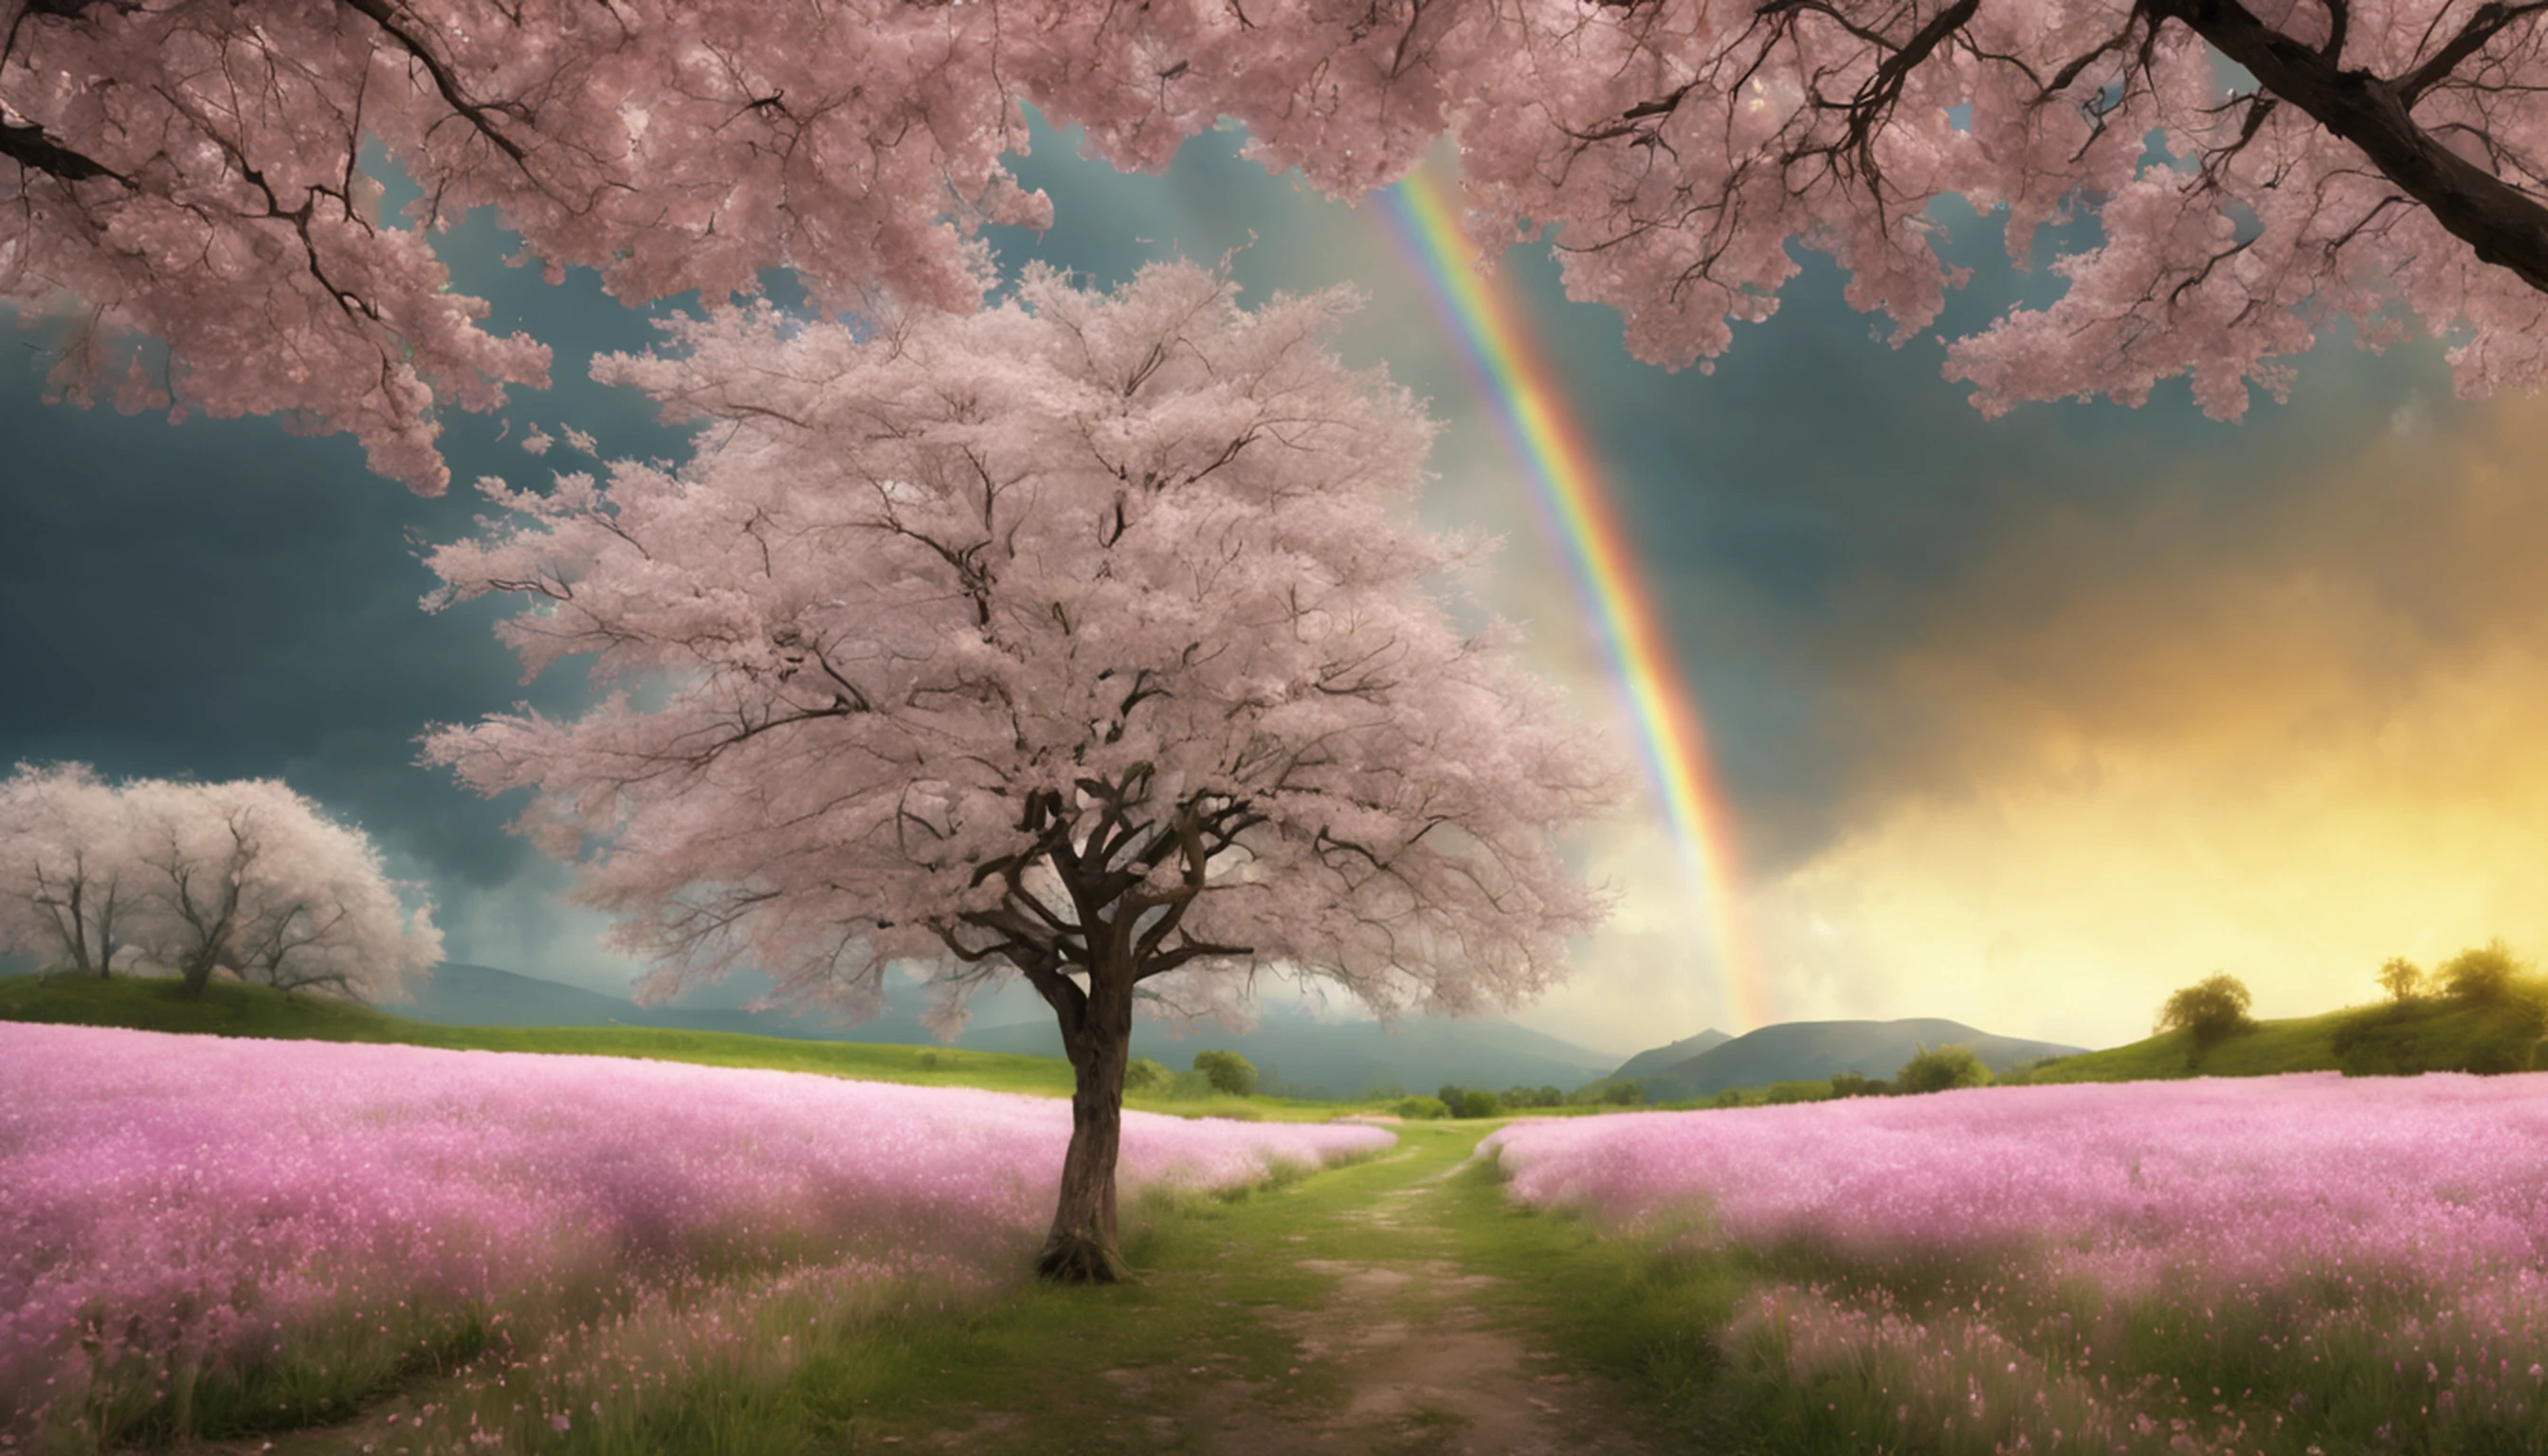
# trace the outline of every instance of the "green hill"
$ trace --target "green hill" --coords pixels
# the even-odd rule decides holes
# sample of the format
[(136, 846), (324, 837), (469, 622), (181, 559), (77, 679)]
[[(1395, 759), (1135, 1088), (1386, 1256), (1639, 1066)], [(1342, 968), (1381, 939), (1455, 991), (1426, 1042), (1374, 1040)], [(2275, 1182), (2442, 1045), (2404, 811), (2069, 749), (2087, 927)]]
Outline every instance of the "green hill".
[(1639, 1052), (1608, 1073), (1604, 1081), (1630, 1081), (1671, 1068), (1734, 1040), (1731, 1036), (1710, 1027), (1690, 1037)]
[[(1445, 1083), (1484, 1088), (1553, 1085), (1568, 1089), (1598, 1078), (1613, 1058), (1500, 1019), (1406, 1016), (1391, 1028), (1372, 1021), (1320, 1022), (1302, 1007), (1267, 1005), (1249, 1030), (1234, 1032), (1208, 1021), (1182, 1030), (1138, 1019), (1133, 1032), (1132, 1054), (1154, 1058), (1173, 1068), (1186, 1067), (1199, 1050), (1234, 1050), (1256, 1066), (1269, 1087), (1307, 1098), (1348, 1099), (1390, 1088), (1397, 1095), (1427, 1092)], [(960, 1045), (1017, 1053), (1057, 1057), (1062, 1049), (1057, 1026), (1047, 1013), (1032, 1021), (967, 1030)]]
[[(1074, 1075), (1065, 1060), (961, 1047), (853, 1043), (697, 1030), (616, 1026), (559, 1027), (468, 1027), (413, 1021), (344, 1002), (230, 982), (213, 982), (200, 998), (188, 999), (174, 980), (51, 975), (0, 975), (0, 1021), (118, 1027), (149, 1031), (252, 1038), (410, 1045), (440, 1048), (637, 1057), (721, 1066), (766, 1068), (921, 1085), (960, 1086), (1058, 1097), (1071, 1095)], [(1275, 1097), (1181, 1097), (1163, 1091), (1129, 1096), (1128, 1106), (1171, 1115), (1322, 1121), (1344, 1110), (1335, 1104)]]
[(185, 998), (174, 980), (56, 976), (0, 977), (0, 1021), (55, 1023), (268, 1039), (404, 1044), (445, 1048), (643, 1057), (713, 1065), (761, 1067), (918, 1084), (958, 1085), (1048, 1095), (1068, 1095), (1073, 1080), (1068, 1065), (1057, 1059), (943, 1047), (807, 1041), (731, 1033), (626, 1027), (457, 1027), (416, 1022), (337, 1001), (226, 982), (209, 985), (200, 999)]
[(1646, 1072), (1638, 1078), (1650, 1101), (1664, 1103), (1709, 1098), (1722, 1091), (1827, 1078), (1845, 1072), (1878, 1079), (1889, 1078), (1919, 1049), (1953, 1044), (1965, 1046), (1996, 1070), (2079, 1049), (2064, 1045), (1997, 1036), (1954, 1021), (1927, 1018), (1886, 1021), (1831, 1021), (1779, 1023), (1722, 1042), (1674, 1064)]
[(2178, 1078), (2190, 1076), (2253, 1076), (2305, 1071), (2340, 1070), (2353, 1074), (2412, 1074), (2425, 1071), (2506, 1072), (2539, 1069), (2540, 1002), (2518, 994), (2501, 1005), (2483, 1006), (2437, 998), (2351, 1008), (2313, 1017), (2259, 1022), (2254, 1031), (2230, 1038), (2197, 1058), (2190, 1033), (2168, 1033), (2117, 1047), (2059, 1057), (2027, 1068), (2001, 1080), (2031, 1084)]

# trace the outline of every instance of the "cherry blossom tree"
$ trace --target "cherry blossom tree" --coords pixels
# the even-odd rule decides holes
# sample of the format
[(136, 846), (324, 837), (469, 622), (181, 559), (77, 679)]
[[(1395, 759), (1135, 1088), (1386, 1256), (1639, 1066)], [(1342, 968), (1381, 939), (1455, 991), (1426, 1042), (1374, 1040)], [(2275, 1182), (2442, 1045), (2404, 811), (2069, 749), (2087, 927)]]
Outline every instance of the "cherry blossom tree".
[(1675, 365), (1722, 352), (1731, 320), (1767, 318), (1795, 266), (1789, 242), (1827, 251), (1851, 274), (1850, 301), (1892, 318), (1897, 343), (1930, 324), (1961, 275), (1939, 258), (1936, 201), (1960, 196), (2003, 229), (2011, 255), (2026, 262), (2045, 225), (2093, 211), (2102, 239), (2052, 263), (2068, 287), (2050, 306), (2018, 310), (1949, 349), (1948, 375), (1974, 383), (1980, 408), (2098, 394), (2138, 405), (2157, 380), (2190, 374), (2197, 403), (2220, 418), (2242, 414), (2253, 383), (2281, 396), (2292, 378), (2287, 360), (2339, 319), (2377, 346), (2418, 325), (2444, 338), (2463, 394), (2538, 386), (2548, 355), (2548, 118), (2530, 100), (2548, 70), (2540, 4), (2517, 0), (1635, 0), (1538, 30), (1498, 105), (1473, 113), (1461, 132), (1466, 181), (1492, 237), (1523, 221), (1556, 228), (1570, 292), (1621, 308), (1635, 353)]
[(1173, 1016), (1235, 1011), (1265, 972), (1337, 985), (1379, 1010), (1459, 1012), (1530, 998), (1563, 970), (1565, 940), (1595, 923), (1600, 902), (1570, 875), (1552, 836), (1608, 803), (1616, 774), (1503, 650), (1503, 627), (1457, 628), (1435, 589), (1483, 548), (1409, 526), (1431, 429), (1404, 391), (1338, 363), (1323, 338), (1349, 301), (1333, 292), (1241, 310), (1225, 275), (1180, 263), (1153, 267), (1111, 296), (1030, 268), (1014, 300), (972, 315), (888, 312), (864, 332), (751, 307), (673, 324), (671, 354), (606, 359), (599, 372), (706, 424), (682, 470), (625, 461), (539, 493), (485, 483), (504, 519), (428, 557), (449, 600), (520, 592), (532, 605), (500, 629), (532, 673), (581, 656), (612, 695), (572, 721), (521, 711), (431, 733), (425, 754), (482, 791), (533, 790), (520, 825), (554, 854), (587, 862), (581, 896), (619, 915), (620, 940), (656, 962), (640, 993), (659, 998), (748, 962), (774, 977), (774, 999), (873, 1014), (891, 963), (930, 975), (948, 1031), (976, 987), (1020, 976), (1053, 1009), (1075, 1073), (1073, 1134), (1042, 1269), (1060, 1280), (1110, 1280), (1120, 1272), (1114, 1183), (1123, 1085), (1137, 1002)]
[(103, 977), (109, 975), (140, 891), (137, 844), (128, 801), (85, 764), (40, 767), (22, 764), (0, 787), (0, 952), (36, 956), (44, 966)]
[[(1887, 312), (1901, 340), (1930, 325), (1958, 275), (1937, 255), (1936, 201), (1960, 196), (1991, 217), (2023, 258), (2047, 222), (2093, 211), (2103, 239), (2056, 261), (2067, 291), (1953, 345), (1949, 367), (1984, 409), (2098, 392), (2138, 403), (2157, 380), (2190, 373), (2204, 409), (2233, 416), (2333, 319), (2380, 343), (2414, 325), (2449, 338), (2459, 386), (2472, 395), (2540, 381), (2548, 240), (2535, 89), (2548, 74), (2540, 0), (1168, 0), (1129, 7), (1038, 0), (981, 5), (834, 0), (0, 0), (0, 302), (66, 320), (55, 389), (140, 408), (278, 413), (303, 428), (356, 433), (378, 470), (430, 493), (444, 487), (437, 409), (489, 409), (548, 374), (544, 344), (484, 331), (485, 303), (452, 292), (428, 236), (470, 208), (492, 206), (550, 274), (590, 265), (621, 300), (750, 294), (762, 268), (794, 268), (826, 311), (879, 289), (908, 304), (973, 309), (990, 277), (979, 223), (1043, 224), (1049, 212), (1004, 165), (1026, 146), (1025, 107), (1085, 128), (1090, 149), (1122, 167), (1161, 168), (1183, 140), (1228, 117), (1247, 127), (1257, 158), (1347, 198), (1394, 181), (1440, 136), (1456, 137), (1478, 234), (1493, 248), (1553, 228), (1571, 293), (1620, 308), (1634, 352), (1676, 366), (1721, 354), (1735, 320), (1767, 318), (1804, 245), (1836, 256), (1860, 308)], [(387, 218), (359, 159), (368, 138), (422, 189), (406, 225)]]
[(144, 874), (135, 937), (142, 962), (180, 977), (189, 994), (198, 994), (219, 969), (285, 990), (321, 990), (364, 1001), (403, 998), (410, 978), (429, 972), (442, 951), (427, 908), (406, 908), (367, 836), (328, 817), (285, 784), (271, 779), (206, 783), (141, 780), (126, 787)]

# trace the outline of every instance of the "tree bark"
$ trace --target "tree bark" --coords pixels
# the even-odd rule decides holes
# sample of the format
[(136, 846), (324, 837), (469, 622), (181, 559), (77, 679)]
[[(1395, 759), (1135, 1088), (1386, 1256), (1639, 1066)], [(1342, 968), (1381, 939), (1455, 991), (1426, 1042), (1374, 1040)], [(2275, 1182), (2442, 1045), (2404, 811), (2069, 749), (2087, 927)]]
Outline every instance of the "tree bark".
[(202, 997), (217, 964), (215, 957), (208, 954), (189, 957), (181, 967), (182, 995), (190, 999)]
[(2377, 169), (2427, 210), (2445, 229), (2470, 244), (2482, 261), (2508, 269), (2533, 288), (2548, 292), (2548, 210), (2514, 184), (2458, 155), (2411, 117), (2413, 97), (2402, 94), (2399, 83), (2341, 67), (2338, 60), (2264, 24), (2236, 0), (2155, 0), (2154, 13), (2179, 19), (2223, 54), (2246, 68), (2268, 92), (2301, 109), (2328, 133), (2354, 144)]
[(1114, 1283), (1130, 1273), (1120, 1251), (1116, 1180), (1122, 1122), (1122, 1100), (1133, 1015), (1133, 976), (1106, 966), (1093, 975), (1087, 996), (1075, 1015), (1064, 1007), (1060, 1018), (1065, 1046), (1075, 1074), (1072, 1136), (1065, 1155), (1054, 1221), (1037, 1264), (1043, 1277), (1065, 1283)]

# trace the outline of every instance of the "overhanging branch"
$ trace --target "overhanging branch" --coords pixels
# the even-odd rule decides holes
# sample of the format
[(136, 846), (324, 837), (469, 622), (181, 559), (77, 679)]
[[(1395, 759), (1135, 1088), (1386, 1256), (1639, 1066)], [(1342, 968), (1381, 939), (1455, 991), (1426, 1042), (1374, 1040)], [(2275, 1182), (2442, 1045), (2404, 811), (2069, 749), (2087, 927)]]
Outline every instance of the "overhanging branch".
[[(2445, 57), (2466, 58), (2485, 39), (2458, 49), (2468, 31), (2404, 81), (2390, 81), (2361, 70), (2342, 69), (2334, 58), (2263, 23), (2236, 0), (2151, 0), (2151, 14), (2178, 20), (2231, 60), (2245, 67), (2267, 91), (2303, 111), (2328, 133), (2352, 144), (2391, 181), (2430, 213), (2442, 228), (2469, 244), (2481, 260), (2510, 270), (2533, 288), (2548, 292), (2548, 211), (2536, 198), (2456, 153), (2414, 121), (2410, 110), (2414, 98), (2440, 79), (2431, 66)], [(2536, 9), (2524, 5), (2502, 23)]]

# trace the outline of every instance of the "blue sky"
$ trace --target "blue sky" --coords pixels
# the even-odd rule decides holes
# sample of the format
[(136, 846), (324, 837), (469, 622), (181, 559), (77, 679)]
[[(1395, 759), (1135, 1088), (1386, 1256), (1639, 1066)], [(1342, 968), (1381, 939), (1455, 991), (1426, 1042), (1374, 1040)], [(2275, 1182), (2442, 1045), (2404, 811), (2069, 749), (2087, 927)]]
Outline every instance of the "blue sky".
[[(1607, 311), (1565, 302), (1543, 251), (1504, 260), (1607, 466), (1712, 734), (1745, 870), (1737, 907), (1784, 1017), (1946, 1015), (2008, 1034), (2104, 1045), (2139, 1035), (2166, 990), (2219, 968), (2246, 976), (2265, 1015), (2364, 1000), (2389, 955), (2433, 958), (2500, 934), (2526, 955), (2548, 942), (2538, 886), (2548, 776), (2531, 750), (2548, 715), (2538, 649), (2541, 413), (2528, 402), (2455, 402), (2435, 347), (2318, 350), (2289, 406), (2262, 399), (2244, 425), (2204, 421), (2173, 387), (2142, 410), (2065, 404), (1985, 422), (1941, 376), (1934, 337), (1890, 349), (1819, 259), (1713, 373), (1667, 373), (1629, 360)], [(0, 758), (89, 760), (111, 774), (276, 774), (367, 827), (436, 897), (455, 957), (615, 988), (630, 971), (593, 943), (597, 921), (562, 905), (569, 874), (501, 832), (507, 814), (412, 763), (417, 731), (513, 703), (574, 704), (572, 669), (526, 687), (491, 633), (493, 603), (426, 616), (413, 545), (469, 530), (471, 493), (426, 501), (366, 474), (348, 441), (293, 437), (272, 421), (164, 421), (43, 406), (36, 334), (0, 390)], [(1529, 624), (1534, 666), (1569, 682), (1588, 715), (1615, 720), (1617, 704), (1513, 464), (1502, 456), (1432, 313), (1376, 220), (1236, 159), (1237, 136), (1203, 137), (1162, 177), (1118, 176), (1047, 133), (1020, 172), (1056, 200), (1053, 231), (994, 238), (1008, 266), (1039, 256), (1111, 283), (1153, 255), (1223, 256), (1250, 294), (1350, 282), (1370, 297), (1340, 345), (1355, 363), (1385, 362), (1447, 421), (1425, 514), (1507, 536), (1489, 604)], [(1615, 925), (1585, 949), (1577, 981), (1519, 1019), (1601, 1049), (1630, 1051), (1730, 1018), (1713, 937), (1682, 900), (1656, 813), (1643, 807), (1587, 838), (1585, 864), (1621, 892)], [(513, 443), (534, 424), (592, 429), (609, 453), (678, 456), (682, 445), (636, 402), (582, 377), (592, 351), (644, 347), (651, 330), (580, 277), (549, 289), (484, 218), (441, 241), (458, 283), (559, 346), (555, 385), (495, 417), (451, 418), (454, 478), (545, 476)], [(1960, 332), (2058, 280), (2009, 269), (1988, 227), (1955, 230), (1977, 279), (1940, 326)]]

